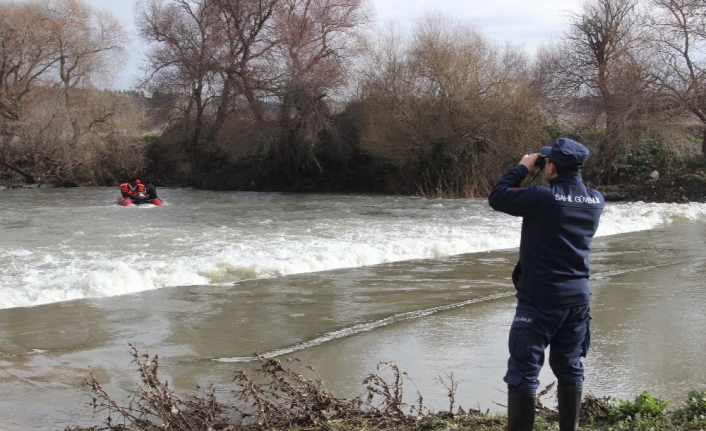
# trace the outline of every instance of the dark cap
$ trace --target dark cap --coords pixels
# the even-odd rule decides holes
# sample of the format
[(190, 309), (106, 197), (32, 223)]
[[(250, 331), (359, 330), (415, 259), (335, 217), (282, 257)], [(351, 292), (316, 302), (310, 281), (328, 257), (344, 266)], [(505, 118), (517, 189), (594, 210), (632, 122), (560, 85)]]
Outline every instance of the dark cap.
[(568, 168), (583, 168), (585, 162), (589, 154), (589, 150), (582, 144), (576, 141), (566, 138), (557, 138), (551, 147), (547, 146), (541, 147), (539, 151), (542, 155), (547, 156), (551, 161), (557, 165)]

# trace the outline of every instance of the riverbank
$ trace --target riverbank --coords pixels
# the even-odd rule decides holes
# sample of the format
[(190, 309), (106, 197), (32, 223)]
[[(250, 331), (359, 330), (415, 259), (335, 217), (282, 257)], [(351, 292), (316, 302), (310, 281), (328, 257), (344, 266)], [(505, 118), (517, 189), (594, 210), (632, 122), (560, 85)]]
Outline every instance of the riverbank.
[[(706, 202), (706, 173), (700, 170), (690, 172), (673, 173), (632, 183), (622, 184), (603, 185), (596, 187), (606, 196), (606, 200), (613, 201), (656, 203), (675, 203)], [(323, 185), (319, 182), (303, 183), (296, 187), (289, 187), (283, 184), (259, 185), (253, 184), (248, 187), (236, 187), (237, 191), (258, 192), (311, 193), (351, 193), (383, 195), (388, 194), (372, 191), (374, 187), (369, 184), (354, 186), (350, 184), (329, 186)], [(37, 184), (16, 184), (12, 185), (0, 185), (0, 190), (18, 189), (37, 189)], [(229, 187), (211, 185), (207, 190), (229, 191)], [(46, 185), (43, 187), (62, 187), (60, 186)]]
[(607, 200), (618, 201), (640, 201), (648, 203), (673, 203), (706, 202), (706, 174), (700, 170), (692, 172), (684, 172), (660, 175), (655, 178), (647, 178), (643, 181), (626, 184), (602, 186), (598, 188), (605, 194)]
[[(455, 383), (452, 378), (447, 387), (449, 407), (447, 411), (431, 411), (424, 408), (423, 397), (419, 392), (416, 403), (406, 404), (403, 398), (404, 374), (394, 363), (387, 363), (365, 378), (367, 395), (353, 399), (338, 399), (327, 389), (313, 367), (304, 366), (315, 375), (309, 378), (276, 359), (258, 357), (260, 364), (253, 375), (237, 372), (234, 381), (236, 388), (225, 402), (217, 397), (212, 385), (199, 396), (184, 398), (174, 392), (159, 376), (159, 357), (140, 353), (134, 345), (131, 352), (142, 383), (134, 389), (128, 401), (115, 400), (92, 374), (84, 385), (95, 411), (107, 416), (103, 426), (81, 427), (67, 427), (66, 431), (106, 430), (123, 431), (137, 431), (165, 429), (184, 431), (197, 429), (220, 430), (319, 431), (393, 430), (397, 431), (466, 430), (503, 431), (507, 429), (506, 414), (462, 408), (456, 405)], [(580, 425), (583, 430), (706, 430), (706, 392), (690, 391), (685, 401), (669, 411), (670, 402), (654, 397), (645, 391), (632, 400), (597, 398), (589, 393), (585, 395), (581, 406)], [(555, 430), (559, 419), (557, 408), (545, 405), (545, 400), (556, 396), (552, 383), (537, 395), (535, 430)], [(386, 376), (380, 369), (392, 370)]]

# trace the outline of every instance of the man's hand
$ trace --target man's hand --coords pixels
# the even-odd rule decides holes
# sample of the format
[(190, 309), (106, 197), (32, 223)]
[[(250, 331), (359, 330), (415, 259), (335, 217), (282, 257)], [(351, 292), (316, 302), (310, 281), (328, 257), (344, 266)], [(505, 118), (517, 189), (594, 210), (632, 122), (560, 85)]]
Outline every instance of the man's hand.
[(541, 155), (538, 153), (533, 153), (531, 154), (525, 154), (521, 160), (519, 164), (524, 165), (528, 170), (531, 175), (535, 173), (540, 169), (536, 165), (537, 160)]

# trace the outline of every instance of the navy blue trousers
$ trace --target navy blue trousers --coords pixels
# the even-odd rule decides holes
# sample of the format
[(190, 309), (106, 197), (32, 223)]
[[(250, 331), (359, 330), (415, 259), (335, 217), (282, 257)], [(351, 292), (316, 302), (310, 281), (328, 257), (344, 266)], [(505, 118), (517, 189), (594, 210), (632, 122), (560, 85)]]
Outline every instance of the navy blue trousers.
[(504, 379), (510, 392), (535, 395), (539, 384), (538, 376), (545, 360), (545, 350), (549, 346), (549, 364), (561, 387), (583, 387), (584, 369), (581, 358), (586, 356), (590, 346), (590, 305), (572, 308), (539, 308), (518, 302), (509, 337), (509, 352), (508, 369)]

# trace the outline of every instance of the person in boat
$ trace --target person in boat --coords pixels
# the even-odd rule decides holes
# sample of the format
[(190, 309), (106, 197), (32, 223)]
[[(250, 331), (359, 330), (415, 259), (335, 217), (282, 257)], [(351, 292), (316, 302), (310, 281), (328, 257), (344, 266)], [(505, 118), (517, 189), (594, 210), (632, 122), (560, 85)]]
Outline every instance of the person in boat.
[(145, 179), (146, 186), (145, 187), (145, 191), (147, 195), (148, 199), (152, 200), (153, 199), (158, 199), (156, 186), (152, 183), (150, 179)]
[(135, 195), (134, 190), (130, 183), (127, 179), (121, 179), (120, 182), (120, 189), (122, 197), (126, 199), (131, 199), (136, 198), (136, 193)]
[(141, 198), (145, 197), (145, 186), (141, 181), (140, 179), (136, 179), (135, 182), (135, 187), (134, 189), (137, 197)]

